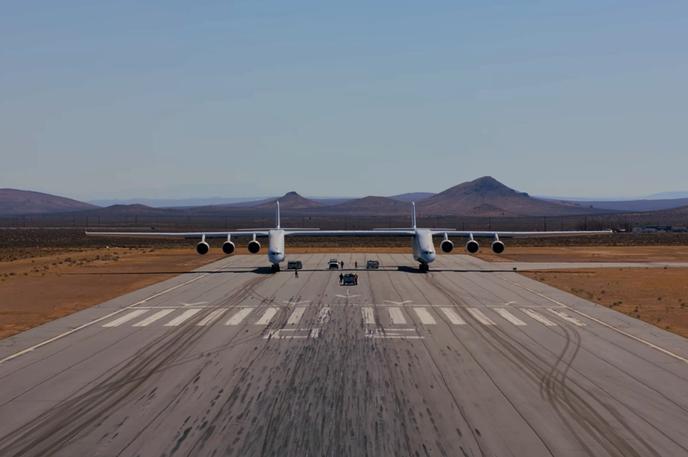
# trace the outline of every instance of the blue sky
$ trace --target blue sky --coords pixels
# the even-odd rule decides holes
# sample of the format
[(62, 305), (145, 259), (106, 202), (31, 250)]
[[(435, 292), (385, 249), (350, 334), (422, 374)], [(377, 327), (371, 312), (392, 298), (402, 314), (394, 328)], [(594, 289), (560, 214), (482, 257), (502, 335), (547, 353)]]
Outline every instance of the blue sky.
[(437, 191), (481, 175), (492, 175), (508, 185), (533, 194), (587, 196), (634, 196), (669, 190), (685, 190), (688, 165), (688, 3), (684, 1), (376, 1), (323, 2), (319, 1), (28, 1), (3, 2), (0, 27), (0, 186), (39, 190), (80, 198), (131, 197), (265, 196), (296, 190), (305, 195), (387, 195), (409, 191)]

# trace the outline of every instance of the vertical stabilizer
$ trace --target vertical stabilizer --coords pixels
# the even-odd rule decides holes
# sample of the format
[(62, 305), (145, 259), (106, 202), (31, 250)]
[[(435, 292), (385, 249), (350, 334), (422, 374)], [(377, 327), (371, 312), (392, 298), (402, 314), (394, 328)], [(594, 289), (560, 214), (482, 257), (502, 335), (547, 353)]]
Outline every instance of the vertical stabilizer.
[(279, 229), (281, 228), (280, 217), (280, 204), (278, 200), (276, 202), (276, 228)]
[(416, 209), (415, 202), (411, 202), (412, 204), (412, 228), (414, 229), (418, 228), (416, 226)]

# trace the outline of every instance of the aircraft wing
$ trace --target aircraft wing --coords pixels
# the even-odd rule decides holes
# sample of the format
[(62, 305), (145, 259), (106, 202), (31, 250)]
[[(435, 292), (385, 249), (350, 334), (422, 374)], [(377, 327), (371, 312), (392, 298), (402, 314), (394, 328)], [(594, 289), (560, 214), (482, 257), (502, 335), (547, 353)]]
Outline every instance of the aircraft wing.
[(445, 230), (440, 230), (432, 229), (433, 235), (445, 235), (449, 236), (470, 238), (471, 236), (475, 238), (546, 238), (557, 237), (580, 236), (605, 235), (613, 233), (612, 230), (588, 231), (467, 231)]
[(148, 238), (152, 239), (156, 238), (187, 239), (212, 239), (223, 238), (225, 239), (229, 236), (234, 237), (253, 237), (254, 233), (257, 236), (267, 236), (268, 232), (264, 230), (259, 231), (238, 231), (216, 232), (157, 232), (153, 231), (145, 232), (85, 232), (87, 236), (114, 238)]
[(415, 235), (415, 231), (410, 229), (380, 230), (303, 230), (291, 231), (287, 228), (285, 231), (285, 236), (327, 236), (342, 236), (365, 237), (394, 236), (411, 236)]

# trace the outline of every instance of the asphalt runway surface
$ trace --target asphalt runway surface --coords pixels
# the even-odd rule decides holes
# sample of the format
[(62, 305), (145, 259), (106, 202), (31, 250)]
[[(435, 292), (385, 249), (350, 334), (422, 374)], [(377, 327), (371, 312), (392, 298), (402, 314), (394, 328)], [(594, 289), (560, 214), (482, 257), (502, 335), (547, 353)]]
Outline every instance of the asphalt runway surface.
[[(410, 254), (302, 254), (304, 268), (296, 278), (292, 272), (269, 273), (264, 256), (235, 256), (0, 341), (0, 456), (22, 456), (658, 456), (688, 456), (688, 340), (522, 276), (501, 266), (462, 255), (440, 256), (427, 275), (416, 272)], [(339, 272), (324, 269), (330, 256), (344, 261), (346, 269), (369, 258), (381, 260), (381, 270), (358, 270), (358, 286), (339, 286)]]

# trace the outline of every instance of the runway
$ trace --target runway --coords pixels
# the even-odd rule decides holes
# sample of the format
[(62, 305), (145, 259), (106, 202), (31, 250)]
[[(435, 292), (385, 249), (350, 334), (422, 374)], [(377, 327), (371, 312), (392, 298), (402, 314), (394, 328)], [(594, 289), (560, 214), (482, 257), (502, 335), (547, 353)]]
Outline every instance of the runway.
[[(234, 256), (58, 320), (0, 342), (0, 456), (507, 456), (688, 456), (688, 340), (517, 274), (512, 268), (529, 269), (527, 264), (488, 263), (465, 255), (440, 256), (428, 274), (416, 273), (410, 254), (298, 254), (305, 267), (296, 278), (292, 272), (267, 273), (265, 256)], [(339, 272), (324, 269), (331, 256), (344, 261), (346, 269), (372, 258), (382, 262), (380, 271), (359, 270), (359, 286), (339, 286)]]

